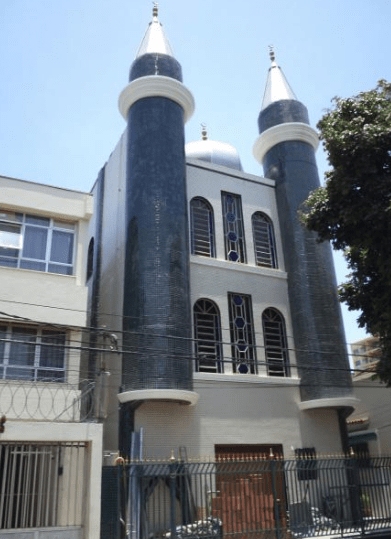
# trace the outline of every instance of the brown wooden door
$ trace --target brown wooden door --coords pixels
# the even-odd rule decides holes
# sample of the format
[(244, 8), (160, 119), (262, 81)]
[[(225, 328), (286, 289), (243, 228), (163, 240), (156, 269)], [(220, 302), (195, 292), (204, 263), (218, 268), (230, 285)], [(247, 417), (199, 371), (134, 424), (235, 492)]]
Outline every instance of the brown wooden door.
[(223, 526), (223, 535), (237, 539), (264, 537), (268, 535), (273, 535), (277, 525), (282, 528), (286, 528), (285, 494), (283, 465), (282, 460), (283, 454), (281, 445), (217, 445), (215, 449), (217, 466), (216, 484), (217, 496), (214, 502), (214, 514), (221, 519)]

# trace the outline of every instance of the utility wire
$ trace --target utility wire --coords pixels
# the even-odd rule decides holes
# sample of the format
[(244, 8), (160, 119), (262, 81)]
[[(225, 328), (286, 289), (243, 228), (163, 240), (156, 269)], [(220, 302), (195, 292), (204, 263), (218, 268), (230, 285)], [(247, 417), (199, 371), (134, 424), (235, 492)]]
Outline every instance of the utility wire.
[[(81, 313), (86, 314), (86, 310), (77, 309), (73, 309), (48, 305), (25, 302), (15, 301), (16, 300), (1, 299), (1, 302), (5, 302), (10, 303), (23, 305), (40, 307), (58, 310), (63, 310), (73, 312), (77, 312)], [(111, 317), (123, 319), (133, 319), (137, 320), (141, 317), (127, 315), (125, 316), (121, 314), (111, 313), (99, 312), (99, 317)], [(335, 334), (322, 333), (320, 336), (333, 339), (335, 336)], [(17, 315), (13, 315), (6, 313), (0, 311), (0, 315), (25, 319), (22, 317), (18, 317)], [(93, 330), (99, 331), (101, 328), (82, 326), (85, 328)], [(317, 340), (317, 337), (308, 336), (307, 339), (310, 340)], [(230, 328), (221, 327), (221, 331), (230, 331)], [(289, 339), (293, 339), (293, 335), (285, 335)], [(344, 345), (349, 346), (356, 343), (346, 343), (345, 341)], [(253, 331), (254, 335), (259, 335), (262, 333)], [(120, 332), (125, 332), (119, 329), (113, 331)], [(80, 326), (71, 326), (76, 328), (80, 328)], [(274, 308), (272, 305), (266, 308)], [(28, 319), (24, 320), (30, 320), (34, 323), (34, 320)]]
[[(71, 328), (77, 331), (85, 330), (95, 332), (103, 337), (112, 336), (117, 334), (124, 335), (141, 336), (157, 338), (172, 339), (179, 341), (188, 341), (195, 344), (199, 342), (199, 340), (191, 337), (183, 337), (172, 335), (160, 334), (144, 331), (135, 331), (129, 330), (125, 331), (121, 330), (112, 330), (106, 327), (102, 328), (83, 326), (67, 326), (43, 322), (38, 322), (43, 327), (52, 327), (57, 329), (61, 328), (68, 331)], [(283, 347), (284, 350), (295, 353), (300, 353), (302, 352), (309, 353), (313, 352), (319, 355), (335, 355), (335, 350), (313, 350), (309, 348), (301, 348)], [(7, 316), (13, 319), (20, 320), (36, 324), (37, 322), (32, 319), (11, 314), (0, 311), (0, 315)], [(213, 345), (224, 346), (233, 346), (236, 344), (229, 341), (214, 341)], [(272, 347), (259, 344), (247, 345), (247, 346), (254, 350), (270, 348)], [(360, 358), (359, 357), (367, 358), (367, 355), (351, 354), (347, 353), (348, 357)], [(362, 369), (348, 369), (353, 371), (356, 370), (361, 373)], [(0, 323), (0, 335), (1, 333), (1, 321)]]

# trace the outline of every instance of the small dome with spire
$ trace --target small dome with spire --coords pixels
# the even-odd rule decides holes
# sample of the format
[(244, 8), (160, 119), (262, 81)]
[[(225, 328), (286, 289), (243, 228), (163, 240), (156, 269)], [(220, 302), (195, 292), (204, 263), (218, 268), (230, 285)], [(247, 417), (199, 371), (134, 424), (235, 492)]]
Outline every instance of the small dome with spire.
[(203, 123), (202, 125), (202, 140), (190, 142), (191, 143), (186, 144), (185, 150), (187, 158), (197, 159), (214, 164), (241, 171), (243, 170), (238, 152), (231, 144), (208, 139), (206, 127)]

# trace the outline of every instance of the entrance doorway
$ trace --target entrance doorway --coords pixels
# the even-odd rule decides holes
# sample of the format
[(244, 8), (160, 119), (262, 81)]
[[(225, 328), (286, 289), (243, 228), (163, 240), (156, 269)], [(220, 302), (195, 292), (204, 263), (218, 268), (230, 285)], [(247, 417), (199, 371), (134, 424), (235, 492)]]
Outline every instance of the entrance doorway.
[(224, 535), (231, 535), (237, 539), (246, 539), (250, 537), (261, 537), (277, 530), (286, 528), (286, 500), (283, 461), (283, 449), (281, 444), (258, 444), (238, 445), (215, 445), (216, 465), (216, 495), (214, 501), (215, 514), (219, 516), (222, 522)]

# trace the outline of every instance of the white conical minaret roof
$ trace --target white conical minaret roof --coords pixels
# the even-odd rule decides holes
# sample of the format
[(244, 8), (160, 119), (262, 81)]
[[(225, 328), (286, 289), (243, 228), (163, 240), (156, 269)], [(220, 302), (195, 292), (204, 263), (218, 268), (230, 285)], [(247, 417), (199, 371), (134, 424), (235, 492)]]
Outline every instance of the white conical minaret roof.
[(136, 58), (148, 53), (156, 53), (163, 54), (174, 57), (173, 50), (165, 33), (161, 24), (158, 19), (158, 8), (157, 3), (154, 3), (153, 12), (153, 17), (148, 27), (137, 53)]
[(263, 110), (271, 104), (271, 103), (282, 100), (297, 100), (296, 96), (289, 84), (281, 68), (277, 64), (275, 60), (275, 55), (272, 47), (270, 50), (271, 66), (268, 73), (265, 91), (262, 104), (261, 110)]

